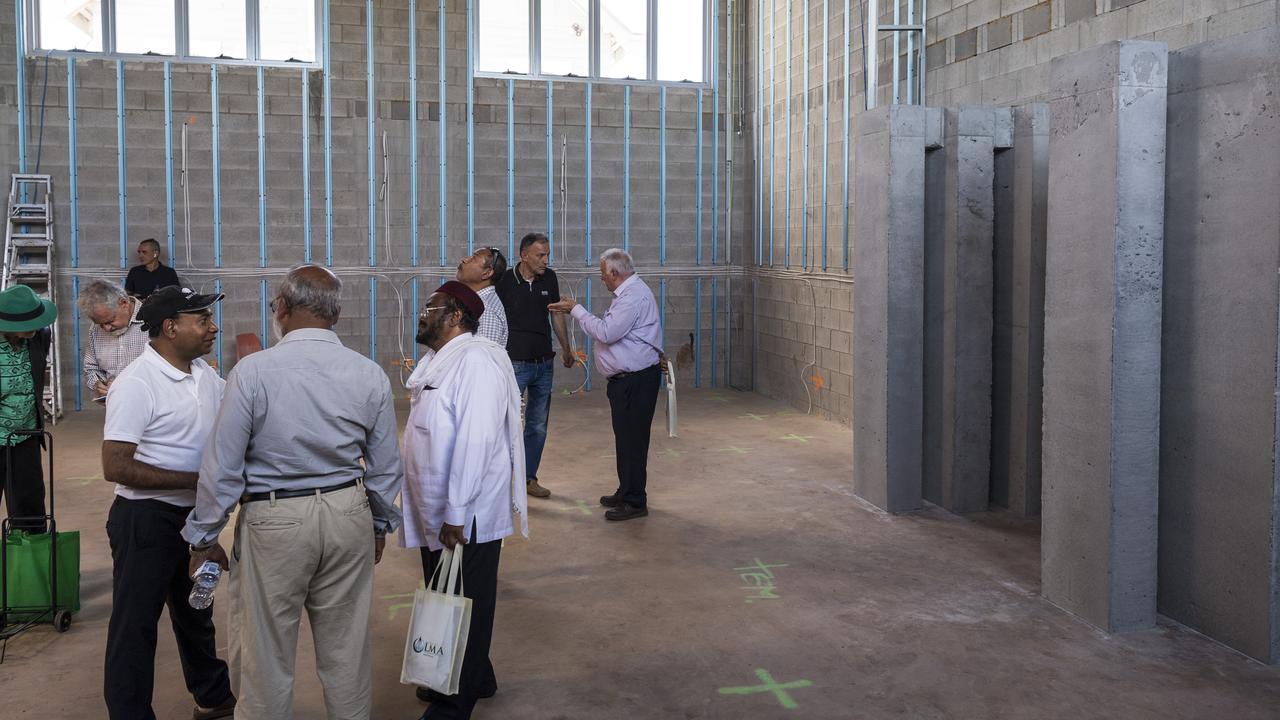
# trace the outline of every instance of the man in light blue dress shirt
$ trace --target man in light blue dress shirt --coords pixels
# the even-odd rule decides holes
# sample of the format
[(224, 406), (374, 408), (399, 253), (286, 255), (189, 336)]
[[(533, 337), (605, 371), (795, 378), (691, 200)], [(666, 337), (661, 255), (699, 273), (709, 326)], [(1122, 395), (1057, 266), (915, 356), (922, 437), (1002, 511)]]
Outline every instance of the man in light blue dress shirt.
[(599, 265), (601, 281), (615, 296), (603, 318), (594, 316), (570, 297), (548, 306), (554, 312), (568, 312), (595, 341), (595, 366), (608, 380), (607, 395), (609, 399), (614, 433), (618, 486), (613, 494), (600, 497), (600, 504), (610, 509), (605, 514), (607, 520), (620, 521), (647, 516), (647, 458), (651, 426), (661, 382), (662, 335), (659, 312), (653, 293), (635, 272), (630, 254), (615, 247), (602, 254)]

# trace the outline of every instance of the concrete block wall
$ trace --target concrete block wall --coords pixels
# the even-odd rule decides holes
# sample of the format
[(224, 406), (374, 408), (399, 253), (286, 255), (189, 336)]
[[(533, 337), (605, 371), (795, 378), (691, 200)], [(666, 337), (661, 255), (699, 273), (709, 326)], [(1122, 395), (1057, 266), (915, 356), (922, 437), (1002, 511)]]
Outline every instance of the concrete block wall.
[(929, 104), (942, 105), (974, 103), (1009, 105), (1047, 99), (1051, 59), (1118, 39), (1135, 39), (1165, 42), (1172, 50), (1277, 24), (1277, 0), (992, 0), (941, 0), (929, 3), (926, 56), (928, 70), (927, 85)]
[[(386, 134), (386, 197), (369, 217), (366, 4), (357, 0), (332, 0), (330, 9), (332, 141), (332, 251), (326, 249), (322, 72), (318, 69), (263, 69), (268, 279), (307, 257), (338, 268), (348, 286), (342, 329), (347, 345), (371, 353), (394, 375), (401, 355), (411, 355), (415, 277), (419, 300), (468, 253), (467, 220), (471, 210), (475, 245), (507, 248), (507, 81), (479, 77), (474, 84), (474, 208), (467, 207), (465, 5), (452, 2), (446, 16), (446, 98), (439, 102), (438, 9), (419, 1), (416, 14), (418, 107), (409, 107), (409, 12), (405, 3), (377, 2), (374, 13), (374, 183), (384, 180), (381, 137)], [(749, 163), (735, 164), (733, 240), (743, 245), (729, 252), (727, 122), (717, 118), (710, 88), (703, 90), (702, 162), (696, 163), (696, 89), (675, 86), (667, 89), (666, 265), (659, 263), (659, 88), (637, 85), (631, 89), (628, 244), (651, 286), (668, 276), (668, 341), (676, 350), (695, 329), (698, 370), (681, 374), (704, 384), (747, 381), (741, 317), (725, 311), (743, 301), (728, 294), (729, 259), (741, 263), (750, 226)], [(257, 71), (252, 67), (218, 66), (220, 268), (214, 268), (213, 123), (210, 65), (172, 64), (175, 254), (167, 258), (191, 284), (210, 286), (219, 278), (229, 295), (223, 309), (223, 365), (234, 362), (234, 334), (261, 330), (259, 272)], [(547, 83), (516, 80), (513, 87), (514, 241), (527, 231), (552, 229), (556, 266), (572, 290), (585, 293), (587, 279), (597, 276), (594, 258), (607, 247), (623, 245), (623, 86), (598, 84), (591, 89), (592, 192), (590, 253), (586, 247), (586, 83), (553, 82), (552, 127), (553, 218), (547, 214)], [(80, 275), (121, 278), (139, 240), (153, 236), (168, 245), (162, 62), (123, 62), (127, 213), (122, 233), (118, 207), (116, 62), (87, 56), (75, 61)], [(27, 57), (25, 89), (16, 86), (14, 10), (10, 3), (0, 11), (0, 154), (12, 172), (18, 169), (17, 92), (27, 101), (28, 169), (54, 175), (61, 265), (70, 267), (67, 60)], [(417, 268), (411, 267), (410, 126), (417, 124)], [(64, 311), (64, 384), (74, 382), (73, 313)], [(309, 131), (310, 236), (305, 235), (302, 138)], [(445, 218), (440, 219), (439, 128), (443, 117), (446, 134)], [(184, 222), (180, 144), (186, 123), (190, 224)], [(591, 282), (592, 308), (601, 313), (609, 297), (597, 279)], [(73, 289), (69, 273), (59, 280), (60, 304), (69, 309)], [(703, 276), (702, 318), (696, 317), (695, 279)], [(563, 135), (568, 193), (559, 195)], [(727, 67), (724, 42), (716, 65), (723, 85)], [(701, 214), (697, 213), (698, 168), (702, 173)], [(561, 372), (562, 384), (581, 382), (575, 373)], [(710, 318), (714, 276), (718, 317)], [(374, 267), (370, 268), (370, 226), (374, 228)], [(718, 154), (711, 152), (717, 121), (720, 127)], [(717, 18), (722, 39), (729, 21)], [(711, 184), (717, 163), (719, 186)]]

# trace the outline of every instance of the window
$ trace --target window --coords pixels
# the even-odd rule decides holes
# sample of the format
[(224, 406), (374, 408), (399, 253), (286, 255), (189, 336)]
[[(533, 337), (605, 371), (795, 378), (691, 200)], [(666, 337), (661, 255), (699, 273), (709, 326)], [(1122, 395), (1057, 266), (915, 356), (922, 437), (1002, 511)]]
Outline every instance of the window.
[(103, 53), (115, 56), (156, 56), (160, 58), (197, 61), (223, 60), (265, 63), (318, 63), (318, 12), (324, 0), (17, 0), (28, 5), (28, 46), (35, 52), (59, 51)]
[(477, 8), (475, 27), (475, 69), (478, 74), (524, 75), (539, 78), (572, 77), (606, 79), (701, 83), (707, 78), (707, 0), (475, 0)]

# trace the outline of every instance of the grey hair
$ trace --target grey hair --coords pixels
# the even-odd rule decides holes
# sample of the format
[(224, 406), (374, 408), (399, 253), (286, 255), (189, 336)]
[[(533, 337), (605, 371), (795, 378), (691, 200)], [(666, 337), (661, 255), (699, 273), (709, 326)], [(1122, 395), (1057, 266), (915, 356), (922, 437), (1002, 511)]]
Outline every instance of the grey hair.
[(618, 274), (624, 276), (634, 273), (634, 268), (631, 256), (625, 250), (618, 248), (612, 248), (605, 251), (599, 258), (605, 265), (608, 270)]
[(90, 315), (96, 307), (105, 307), (114, 310), (117, 305), (128, 297), (124, 290), (116, 284), (102, 280), (93, 280), (83, 287), (77, 300), (77, 304), (82, 314)]
[(329, 322), (336, 322), (341, 310), (342, 281), (337, 276), (327, 269), (317, 265), (301, 265), (291, 270), (285, 277), (280, 287), (279, 296), (291, 309), (306, 309), (319, 318)]

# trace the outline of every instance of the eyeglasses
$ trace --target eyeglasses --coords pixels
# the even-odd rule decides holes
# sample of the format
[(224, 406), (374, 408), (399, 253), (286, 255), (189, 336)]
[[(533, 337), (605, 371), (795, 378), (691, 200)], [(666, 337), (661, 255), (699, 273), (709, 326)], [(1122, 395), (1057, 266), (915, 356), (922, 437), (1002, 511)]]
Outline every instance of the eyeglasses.
[(449, 308), (445, 306), (426, 306), (419, 314), (418, 318), (424, 320), (428, 318), (428, 314), (433, 311), (448, 310)]

